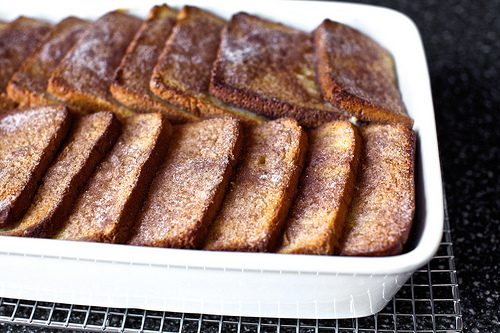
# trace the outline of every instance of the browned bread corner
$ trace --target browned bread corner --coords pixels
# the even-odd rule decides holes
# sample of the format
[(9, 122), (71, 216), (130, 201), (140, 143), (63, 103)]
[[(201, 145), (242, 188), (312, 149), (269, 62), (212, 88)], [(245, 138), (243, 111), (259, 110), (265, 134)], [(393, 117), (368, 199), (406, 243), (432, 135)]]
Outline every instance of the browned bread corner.
[(155, 64), (157, 63), (158, 57), (176, 20), (177, 12), (166, 5), (154, 6), (150, 11), (148, 16), (135, 36), (120, 64), (115, 74), (114, 80), (110, 89), (115, 99), (126, 106), (139, 112), (152, 112), (154, 111), (163, 113), (170, 122), (179, 123), (197, 120), (195, 115), (165, 102), (155, 96), (150, 90), (149, 83)]
[(59, 64), (49, 79), (48, 92), (68, 105), (73, 110), (85, 113), (89, 113), (101, 110), (108, 110), (113, 112), (122, 119), (133, 114), (131, 110), (124, 107), (114, 100), (109, 90), (115, 72), (128, 46), (141, 24), (141, 20), (120, 11), (114, 11), (104, 15), (90, 25), (84, 34)]
[(273, 251), (281, 240), (284, 220), (295, 195), (299, 176), (302, 170), (307, 148), (307, 137), (305, 132), (294, 119), (283, 118), (249, 128), (242, 160), (223, 202), (222, 207), (210, 229), (205, 246), (209, 250), (240, 251)]
[(126, 241), (130, 235), (130, 231), (135, 221), (135, 217), (145, 196), (150, 183), (157, 169), (163, 158), (171, 130), (171, 126), (160, 113), (138, 114), (127, 118), (123, 126), (122, 133), (110, 152), (96, 170), (90, 179), (86, 187), (80, 195), (71, 213), (61, 231), (54, 238), (62, 239), (118, 243)]
[(38, 183), (47, 169), (60, 146), (68, 130), (70, 121), (68, 111), (63, 107), (39, 107), (0, 114), (0, 227), (5, 227), (18, 220), (30, 206), (32, 197), (35, 193)]
[(63, 20), (54, 26), (39, 48), (25, 60), (17, 72), (13, 75), (8, 84), (7, 89), (8, 96), (22, 106), (29, 106), (58, 103), (47, 94), (47, 89), (48, 81), (50, 76), (62, 59), (70, 49), (78, 40), (89, 24), (88, 22), (75, 17), (68, 17)]
[(223, 115), (236, 117), (250, 123), (262, 123), (263, 118), (249, 112), (229, 107), (209, 96), (208, 92), (211, 72), (220, 42), (220, 33), (226, 21), (197, 7), (185, 6), (178, 14), (177, 22), (172, 31), (153, 71), (150, 84), (151, 90), (160, 98), (172, 104), (204, 117), (223, 116)]
[(358, 31), (345, 25), (326, 19), (314, 32), (315, 47), (317, 58), (317, 71), (318, 79), (325, 98), (334, 105), (363, 120), (390, 123), (401, 123), (411, 127), (413, 122), (406, 112), (397, 84), (397, 79), (393, 59), (389, 52), (383, 48), (372, 39)]
[(0, 93), (5, 93), (6, 86), (12, 75), (16, 72), (23, 62), (41, 43), (51, 28), (50, 23), (27, 17), (22, 16), (7, 24), (0, 32)]
[(16, 105), (5, 96), (8, 82), (14, 73), (18, 70), (22, 63), (41, 43), (51, 28), (50, 23), (27, 17), (22, 16), (6, 24), (0, 30), (0, 108), (8, 109)]
[(415, 210), (414, 173), (415, 135), (412, 130), (402, 124), (372, 124), (361, 128), (363, 143), (361, 168), (356, 184), (356, 190), (352, 200), (350, 211), (348, 215), (341, 250), (341, 255), (360, 256), (372, 256), (393, 255), (401, 253), (410, 231)]
[(331, 255), (338, 248), (350, 202), (352, 197), (362, 143), (357, 128), (347, 121), (338, 121), (325, 124), (311, 131), (309, 137), (309, 149), (305, 167), (301, 177), (297, 196), (287, 218), (287, 225), (284, 233), (283, 242), (278, 252), (285, 253), (316, 254)]
[(137, 233), (129, 243), (135, 245), (155, 246), (181, 248), (198, 248), (203, 245), (208, 229), (220, 206), (241, 148), (243, 132), (239, 120), (227, 118), (216, 118), (174, 127), (171, 143), (164, 163), (158, 172), (153, 182), (137, 223)]
[(120, 132), (120, 124), (111, 112), (98, 112), (90, 115), (84, 116), (77, 120), (66, 143), (64, 148), (47, 171), (34, 197), (30, 207), (21, 219), (8, 228), (0, 228), (0, 235), (42, 237), (49, 237), (59, 230), (70, 212), (78, 194), (89, 178), (97, 165), (112, 146)]
[(344, 116), (341, 112), (323, 100), (320, 90), (315, 81), (313, 44), (311, 35), (301, 31), (245, 13), (240, 13), (233, 16), (223, 31), (221, 42), (213, 70), (210, 87), (210, 93), (224, 102), (238, 107), (247, 109), (270, 118), (292, 117), (298, 120), (302, 125), (313, 127)]

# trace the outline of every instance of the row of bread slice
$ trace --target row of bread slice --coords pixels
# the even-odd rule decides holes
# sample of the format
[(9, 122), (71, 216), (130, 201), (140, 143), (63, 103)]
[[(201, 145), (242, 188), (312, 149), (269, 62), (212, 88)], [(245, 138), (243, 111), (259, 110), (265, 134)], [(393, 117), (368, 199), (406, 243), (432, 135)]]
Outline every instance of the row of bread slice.
[(73, 116), (63, 107), (47, 106), (0, 114), (0, 235), (50, 237), (60, 239), (131, 244), (135, 245), (231, 251), (252, 251), (313, 254), (384, 255), (400, 253), (408, 237), (414, 215), (414, 133), (401, 124), (369, 124), (359, 128), (346, 121), (333, 121), (308, 131), (291, 118), (283, 118), (256, 125), (245, 125), (234, 117), (215, 118), (173, 126), (160, 113), (134, 114), (120, 124), (111, 112), (99, 112), (84, 116)]
[[(83, 114), (103, 109), (110, 110), (123, 119), (137, 112), (162, 112), (174, 124), (223, 115), (233, 116), (251, 123), (259, 123), (269, 118), (291, 117), (308, 127), (315, 127), (326, 122), (353, 116), (362, 120), (383, 123), (401, 123), (411, 127), (412, 119), (407, 115), (398, 89), (394, 65), (391, 55), (369, 37), (343, 24), (326, 20), (311, 34), (245, 13), (237, 13), (227, 22), (213, 14), (195, 7), (187, 6), (178, 12), (165, 5), (153, 7), (145, 21), (141, 20), (122, 11), (109, 12), (92, 23), (72, 17), (65, 19), (50, 29), (46, 23), (23, 17), (9, 23), (0, 32), (0, 57), (8, 69), (0, 73), (0, 107), (6, 108), (17, 102), (22, 106), (62, 103)], [(16, 38), (21, 33), (29, 38)]]

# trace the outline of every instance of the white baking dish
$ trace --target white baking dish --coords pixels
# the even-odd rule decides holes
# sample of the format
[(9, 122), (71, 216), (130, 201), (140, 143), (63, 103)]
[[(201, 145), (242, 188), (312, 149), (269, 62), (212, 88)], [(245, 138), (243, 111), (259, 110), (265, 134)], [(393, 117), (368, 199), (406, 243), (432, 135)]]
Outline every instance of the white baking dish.
[[(405, 16), (392, 10), (370, 6), (328, 2), (274, 1), (200, 1), (169, 1), (170, 5), (194, 4), (211, 10), (227, 18), (237, 11), (244, 10), (306, 30), (311, 31), (325, 18), (344, 22), (368, 34), (392, 52), (395, 59), (402, 95), (409, 112), (415, 121), (414, 129), (418, 134), (416, 188), (417, 192), (417, 210), (411, 250), (402, 255), (377, 258), (364, 258), (269, 254), (265, 253), (228, 253), (137, 247), (120, 245), (6, 237), (0, 237), (0, 295), (6, 297), (114, 307), (133, 307), (146, 309), (245, 316), (321, 318), (337, 318), (366, 316), (381, 310), (415, 270), (430, 260), (437, 249), (442, 235), (443, 219), (443, 199), (439, 158), (432, 100), (426, 59), (418, 31), (412, 21)], [(56, 21), (68, 15), (95, 18), (109, 10), (117, 8), (130, 8), (132, 12), (144, 16), (155, 1), (84, 1), (72, 2), (15, 0), (0, 5), (0, 19), (9, 20), (21, 14), (39, 17)]]

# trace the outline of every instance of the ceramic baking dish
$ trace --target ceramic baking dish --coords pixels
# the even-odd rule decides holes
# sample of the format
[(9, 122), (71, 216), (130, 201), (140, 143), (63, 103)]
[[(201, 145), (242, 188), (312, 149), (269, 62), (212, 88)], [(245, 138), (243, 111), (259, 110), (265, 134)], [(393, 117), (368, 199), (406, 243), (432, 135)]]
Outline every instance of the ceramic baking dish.
[[(10, 237), (0, 237), (0, 296), (7, 297), (112, 307), (130, 307), (154, 310), (246, 316), (324, 318), (360, 317), (375, 313), (382, 309), (415, 270), (429, 261), (437, 249), (442, 235), (443, 221), (443, 196), (433, 106), (427, 66), (421, 39), (414, 23), (405, 16), (392, 10), (371, 6), (331, 2), (291, 1), (169, 1), (170, 5), (192, 4), (211, 10), (226, 18), (242, 9), (311, 32), (325, 17), (346, 23), (366, 33), (388, 49), (394, 56), (402, 94), (409, 113), (415, 119), (414, 128), (418, 136), (416, 163), (416, 184), (417, 210), (409, 246), (403, 255), (375, 258), (247, 253), (230, 253), (139, 247), (119, 245)], [(70, 14), (93, 19), (112, 9), (127, 8), (133, 13), (144, 17), (155, 1), (88, 1), (69, 2), (16, 0), (0, 5), (0, 19), (9, 20), (23, 14), (56, 21)]]

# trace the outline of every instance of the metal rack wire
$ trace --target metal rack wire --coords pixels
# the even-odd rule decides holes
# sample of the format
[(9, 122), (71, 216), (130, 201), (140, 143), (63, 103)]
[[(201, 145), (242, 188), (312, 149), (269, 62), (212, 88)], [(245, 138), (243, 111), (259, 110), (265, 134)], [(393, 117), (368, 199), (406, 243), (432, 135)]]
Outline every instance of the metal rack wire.
[(75, 331), (106, 332), (177, 332), (181, 333), (202, 332), (294, 332), (298, 333), (327, 332), (343, 333), (354, 332), (374, 333), (417, 332), (436, 332), (446, 333), (462, 331), (462, 320), (455, 265), (448, 218), (446, 215), (443, 239), (438, 252), (428, 264), (416, 271), (388, 305), (376, 315), (355, 319), (323, 320), (236, 317), (197, 314), (147, 311), (136, 309), (119, 309), (33, 301), (5, 298), (0, 298), (0, 331), (17, 332), (20, 324), (44, 328), (38, 332), (46, 332), (47, 328), (63, 328)]

